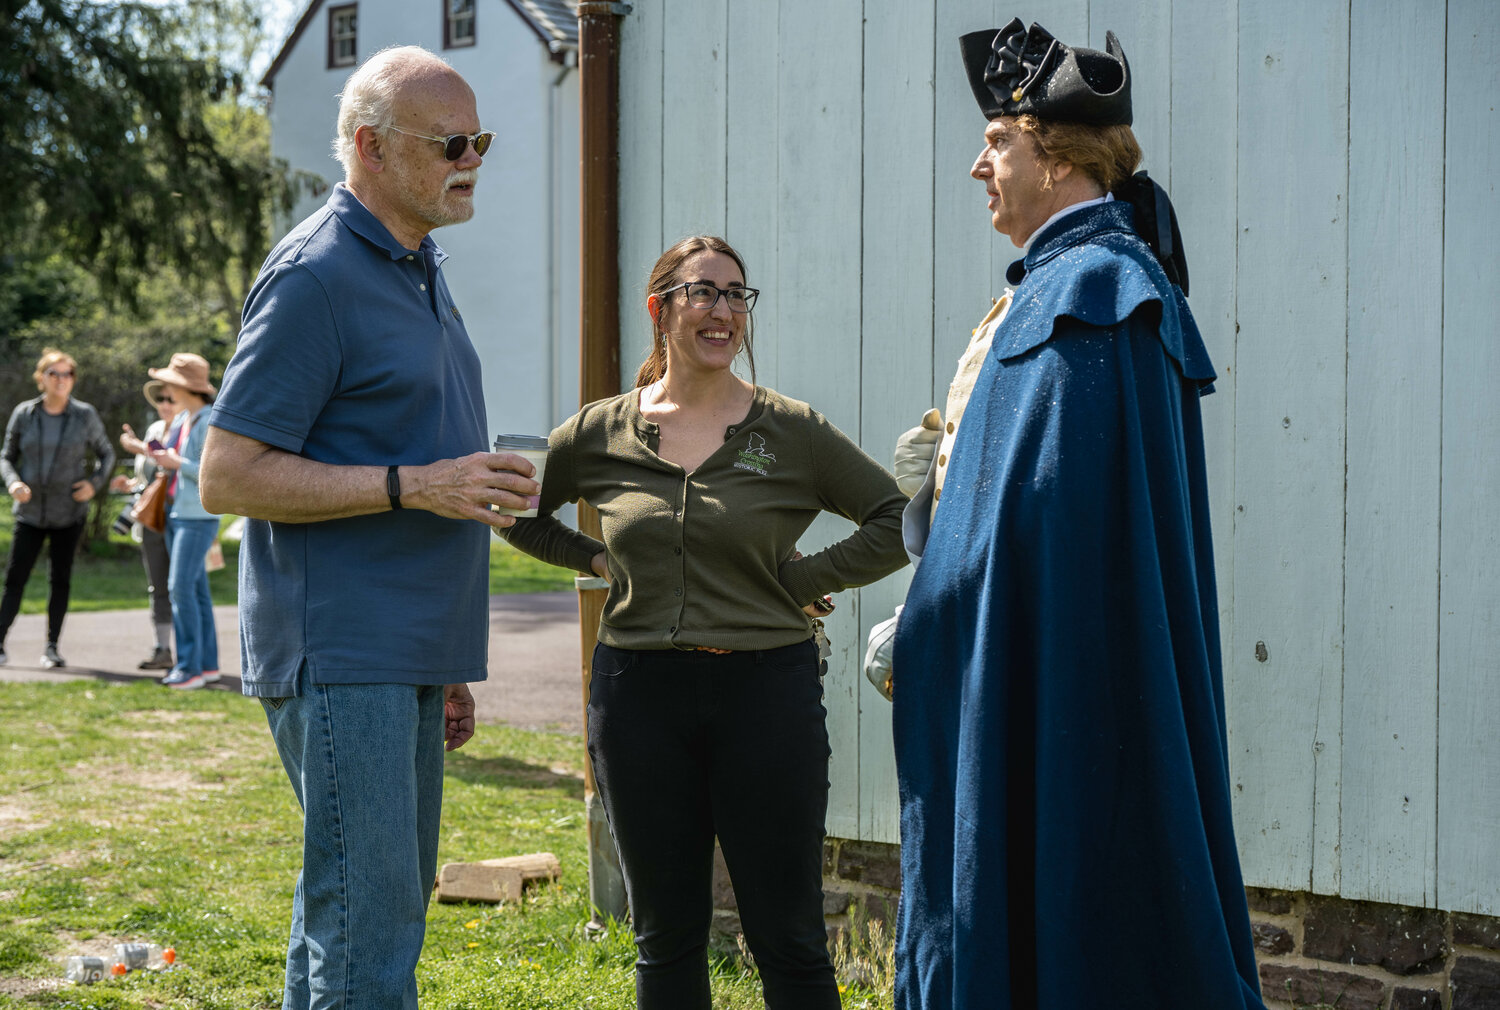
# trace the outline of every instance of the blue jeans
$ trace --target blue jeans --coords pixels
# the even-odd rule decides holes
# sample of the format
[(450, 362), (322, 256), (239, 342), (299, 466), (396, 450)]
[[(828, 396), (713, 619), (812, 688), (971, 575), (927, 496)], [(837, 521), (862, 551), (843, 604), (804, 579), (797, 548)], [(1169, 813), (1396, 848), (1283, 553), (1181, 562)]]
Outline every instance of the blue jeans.
[(168, 517), (165, 536), (169, 558), (168, 584), (176, 649), (176, 663), (173, 672), (184, 670), (192, 674), (219, 670), (219, 659), (216, 627), (204, 558), (218, 532), (218, 519), (178, 519)]
[(277, 748), (304, 815), (303, 866), (296, 885), (287, 958), (283, 1010), (416, 1010), (417, 1000), (415, 969), (424, 939), (426, 909), (436, 875), (438, 831), (442, 794), (444, 715), (442, 687), (389, 684), (308, 684), (304, 668), (300, 697), (262, 700)]
[(620, 857), (637, 943), (636, 981), (638, 1010), (710, 1010), (710, 990), (706, 948), (711, 922), (713, 844), (717, 835), (735, 891), (744, 935), (761, 975), (765, 1005), (772, 1010), (837, 1010), (841, 1002), (828, 951), (823, 911), (822, 865), (830, 751), (815, 646), (809, 641), (785, 647), (720, 655), (697, 651), (616, 649), (600, 642), (593, 655), (588, 706), (589, 754)]

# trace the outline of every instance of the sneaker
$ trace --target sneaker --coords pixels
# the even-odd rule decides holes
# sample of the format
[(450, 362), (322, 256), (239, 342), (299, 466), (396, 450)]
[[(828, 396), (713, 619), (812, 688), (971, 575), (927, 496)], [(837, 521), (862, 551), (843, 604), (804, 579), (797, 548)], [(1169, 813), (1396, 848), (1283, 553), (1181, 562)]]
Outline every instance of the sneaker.
[(203, 670), (202, 675), (205, 684), (212, 684), (221, 681), (221, 675), (219, 670), (215, 669), (213, 670)]
[(56, 643), (49, 643), (45, 649), (41, 661), (42, 667), (48, 669), (67, 666), (65, 660), (58, 653)]
[(160, 681), (166, 687), (182, 690), (191, 690), (205, 687), (204, 679), (202, 673), (192, 674), (185, 670), (175, 670)]
[(156, 647), (150, 657), (140, 662), (137, 667), (140, 670), (170, 670), (173, 666), (173, 657), (170, 649), (163, 647)]

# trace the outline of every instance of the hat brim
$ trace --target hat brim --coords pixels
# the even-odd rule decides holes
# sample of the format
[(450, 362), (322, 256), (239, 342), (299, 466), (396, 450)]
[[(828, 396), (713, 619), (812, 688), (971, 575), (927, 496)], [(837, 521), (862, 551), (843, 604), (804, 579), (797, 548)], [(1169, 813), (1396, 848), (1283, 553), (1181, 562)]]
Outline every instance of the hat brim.
[(159, 398), (164, 391), (164, 383), (156, 379), (152, 379), (143, 385), (142, 390), (143, 395), (148, 403), (154, 407), (157, 406)]
[(148, 368), (148, 374), (154, 379), (180, 386), (193, 392), (205, 395), (216, 395), (216, 388), (210, 383), (206, 381), (199, 383), (168, 367), (166, 368)]

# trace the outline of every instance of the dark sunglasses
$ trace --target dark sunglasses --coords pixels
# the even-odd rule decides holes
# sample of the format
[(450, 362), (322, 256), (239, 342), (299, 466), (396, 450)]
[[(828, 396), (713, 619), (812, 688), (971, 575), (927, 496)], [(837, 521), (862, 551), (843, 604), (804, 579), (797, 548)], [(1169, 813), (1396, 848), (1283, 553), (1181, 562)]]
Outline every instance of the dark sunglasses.
[(396, 132), (442, 144), (444, 148), (444, 158), (450, 162), (456, 161), (463, 156), (468, 145), (472, 144), (476, 154), (481, 157), (485, 155), (496, 136), (495, 132), (487, 131), (471, 135), (457, 134), (441, 137), (421, 134), (391, 126), (390, 129)]
[(50, 377), (57, 378), (75, 378), (75, 372), (71, 370), (66, 371), (54, 369), (47, 369), (44, 374)]

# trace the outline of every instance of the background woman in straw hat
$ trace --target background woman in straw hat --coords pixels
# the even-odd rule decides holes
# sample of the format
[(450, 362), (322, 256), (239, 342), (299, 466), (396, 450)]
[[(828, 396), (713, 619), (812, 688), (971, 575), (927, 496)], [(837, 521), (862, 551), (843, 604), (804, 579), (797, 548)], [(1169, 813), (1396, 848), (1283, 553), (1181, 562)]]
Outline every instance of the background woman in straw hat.
[(175, 664), (161, 683), (177, 689), (197, 689), (220, 679), (216, 626), (204, 558), (218, 533), (218, 518), (203, 508), (199, 495), (198, 480), (199, 462), (208, 428), (206, 416), (199, 416), (212, 401), (217, 389), (210, 383), (208, 361), (194, 353), (174, 353), (167, 368), (149, 369), (150, 377), (160, 381), (179, 409), (164, 440), (165, 448), (153, 452), (154, 463), (175, 473), (168, 485), (169, 501), (165, 538), (169, 556), (168, 584), (177, 654)]
[(42, 395), (19, 404), (10, 415), (0, 456), (0, 477), (14, 502), (15, 530), (11, 553), (5, 569), (3, 597), (0, 601), (0, 663), (5, 662), (4, 639), (20, 609), (23, 591), (44, 543), (50, 541), (47, 643), (41, 662), (47, 669), (66, 665), (57, 651), (61, 628), (69, 603), (72, 566), (91, 500), (105, 488), (115, 457), (97, 412), (88, 404), (73, 398), (77, 366), (70, 354), (48, 347), (39, 359), (33, 376)]

